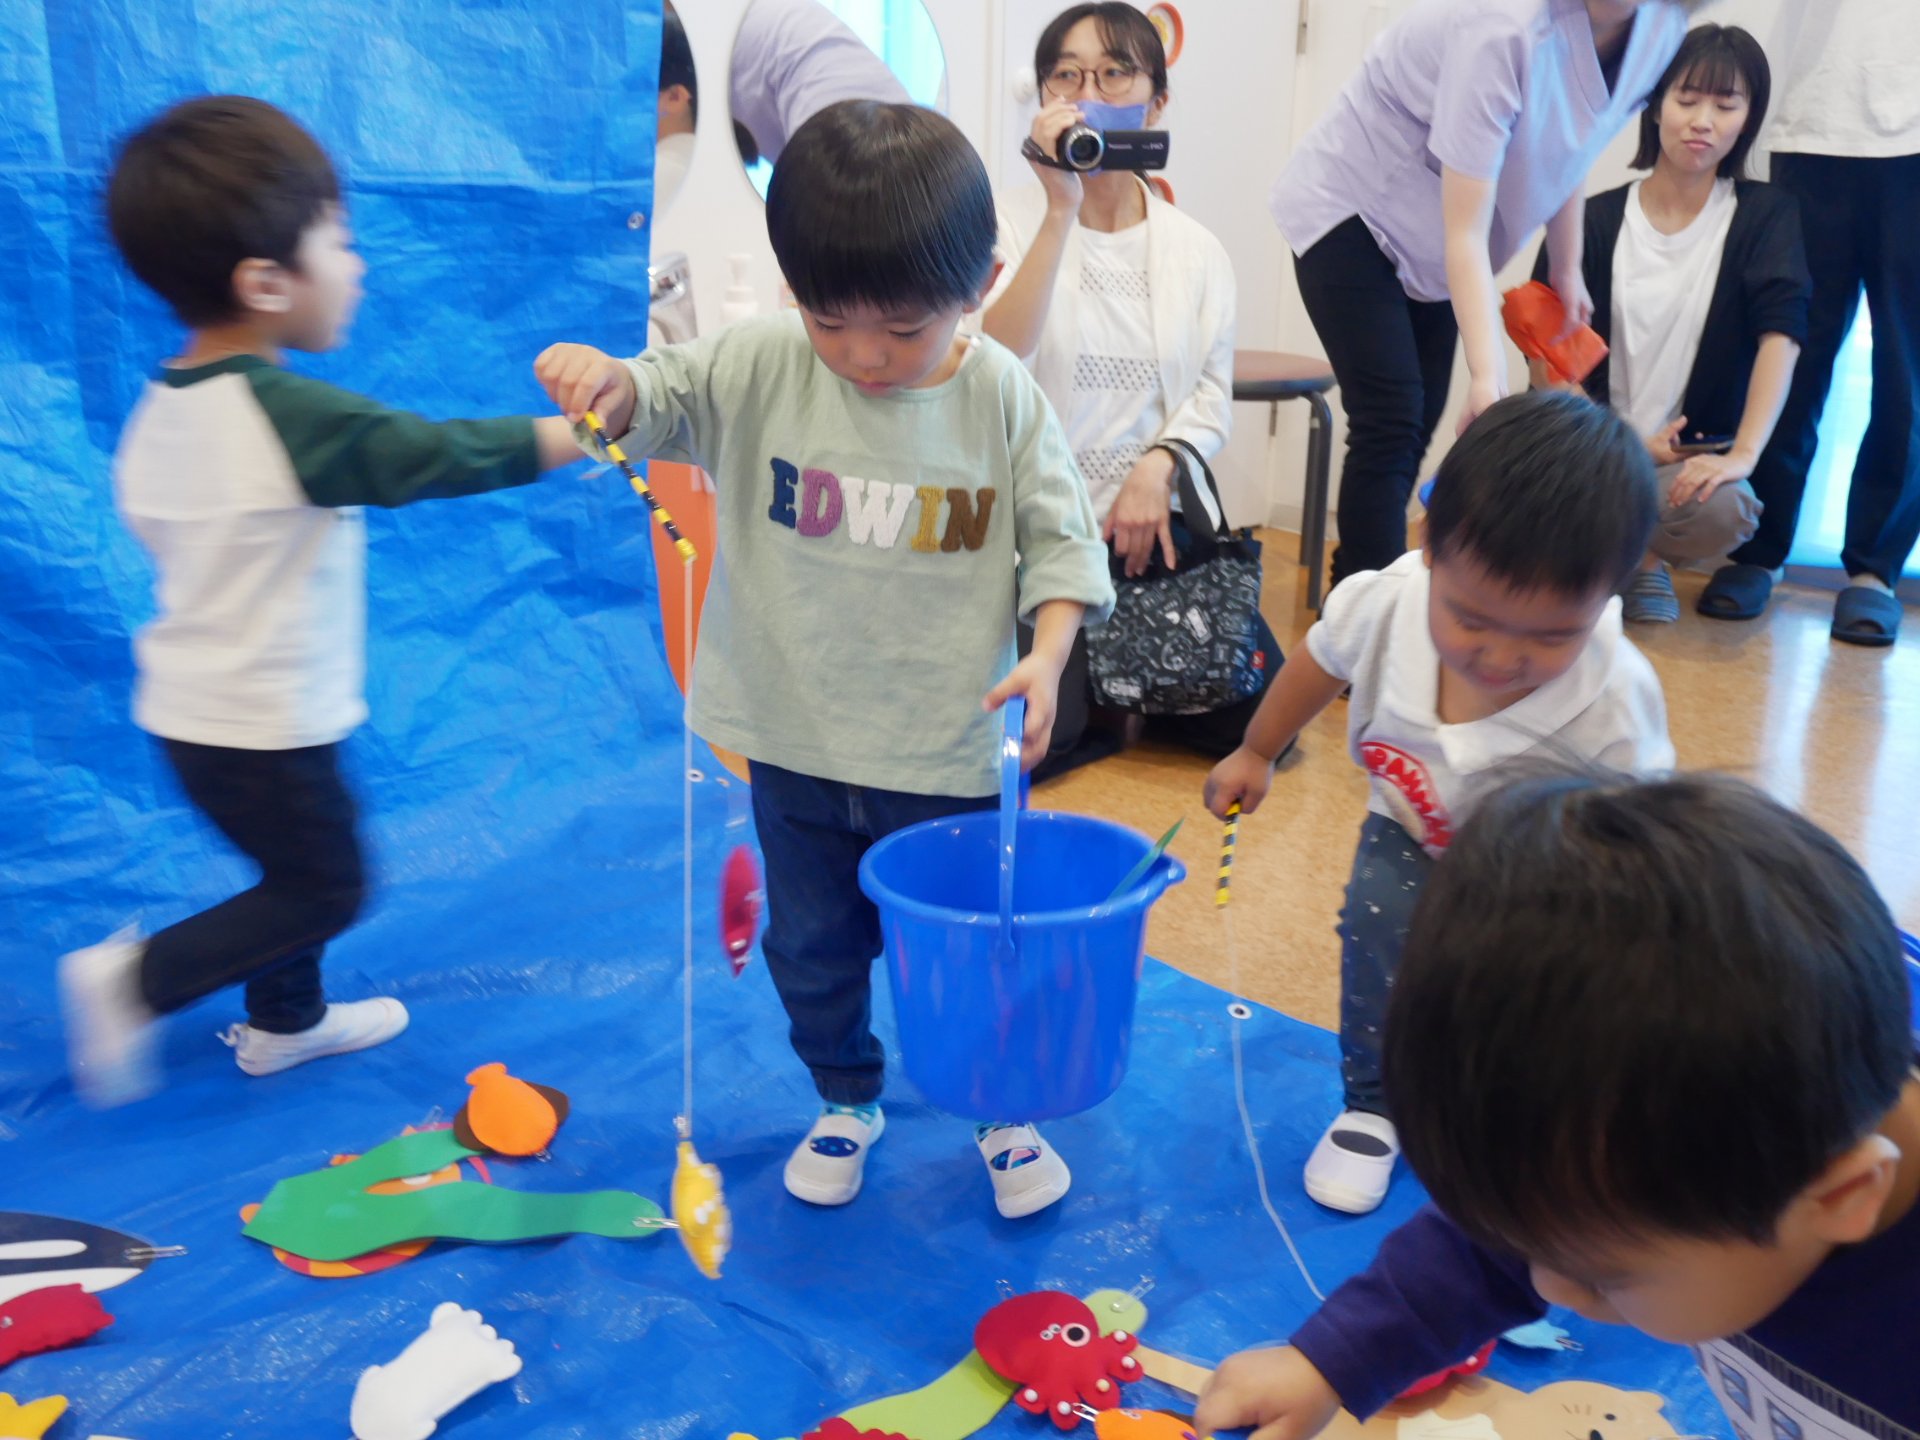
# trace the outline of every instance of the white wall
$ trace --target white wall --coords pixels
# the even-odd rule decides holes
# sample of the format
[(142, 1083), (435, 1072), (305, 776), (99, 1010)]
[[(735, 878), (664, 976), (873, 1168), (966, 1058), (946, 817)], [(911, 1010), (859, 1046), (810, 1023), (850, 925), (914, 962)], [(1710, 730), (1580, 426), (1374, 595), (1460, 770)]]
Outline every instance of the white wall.
[[(1234, 260), (1240, 293), (1238, 345), (1324, 354), (1300, 302), (1287, 249), (1265, 211), (1266, 193), (1294, 137), (1306, 133), (1357, 66), (1367, 44), (1414, 0), (1179, 0), (1186, 30), (1185, 50), (1171, 72), (1173, 157), (1167, 176), (1180, 206), (1219, 235)], [(694, 160), (682, 191), (665, 215), (653, 217), (655, 254), (684, 250), (692, 259), (696, 304), (702, 330), (717, 326), (730, 252), (752, 256), (751, 277), (763, 307), (775, 304), (780, 280), (765, 237), (763, 206), (740, 170), (730, 134), (726, 81), (732, 36), (747, 0), (687, 0), (678, 6), (701, 78), (701, 121)], [(1033, 42), (1059, 7), (1050, 0), (925, 0), (946, 49), (952, 118), (981, 149), (997, 187), (1032, 183), (1016, 149), (1034, 110), (1019, 82), (1030, 71)], [(1216, 468), (1235, 521), (1297, 525), (1303, 484), (1307, 411), (1296, 404), (1281, 406), (1278, 436), (1269, 442), (1264, 408), (1239, 406), (1233, 440)], [(1768, 42), (1782, 0), (1721, 0), (1703, 18), (1744, 26)], [(1595, 170), (1590, 189), (1605, 189), (1625, 180), (1634, 139), (1623, 135)], [(1443, 453), (1466, 387), (1462, 365), (1428, 467)], [(1501, 279), (1505, 285), (1523, 281), (1533, 262), (1531, 246)], [(1336, 394), (1336, 482), (1345, 429)], [(1525, 374), (1516, 351), (1509, 357), (1516, 382)]]

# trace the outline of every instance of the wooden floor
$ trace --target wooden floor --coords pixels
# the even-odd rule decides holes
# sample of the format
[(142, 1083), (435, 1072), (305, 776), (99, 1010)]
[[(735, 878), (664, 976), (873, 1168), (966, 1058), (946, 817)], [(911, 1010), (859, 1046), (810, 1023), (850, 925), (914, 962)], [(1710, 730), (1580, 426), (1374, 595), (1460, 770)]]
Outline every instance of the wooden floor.
[[(1832, 593), (1783, 585), (1765, 619), (1740, 625), (1702, 619), (1690, 607), (1705, 576), (1679, 576), (1684, 615), (1676, 626), (1635, 626), (1631, 632), (1661, 674), (1681, 766), (1727, 772), (1760, 784), (1834, 833), (1864, 862), (1904, 928), (1920, 932), (1920, 616), (1908, 616), (1906, 638), (1889, 650), (1866, 650), (1829, 641)], [(1242, 823), (1237, 849), (1232, 909), (1242, 994), (1308, 1022), (1331, 1027), (1338, 995), (1338, 946), (1332, 930), (1366, 803), (1365, 778), (1346, 753), (1345, 706), (1336, 704), (1308, 728), (1258, 815)], [(1211, 899), (1219, 831), (1199, 801), (1207, 760), (1148, 744), (1038, 788), (1035, 805), (1102, 815), (1156, 836), (1183, 815), (1188, 821), (1173, 846), (1193, 875), (1157, 905), (1149, 938), (1150, 953), (1204, 980), (1232, 989), (1225, 926)], [(1265, 613), (1289, 654), (1311, 622), (1294, 536), (1268, 534)]]

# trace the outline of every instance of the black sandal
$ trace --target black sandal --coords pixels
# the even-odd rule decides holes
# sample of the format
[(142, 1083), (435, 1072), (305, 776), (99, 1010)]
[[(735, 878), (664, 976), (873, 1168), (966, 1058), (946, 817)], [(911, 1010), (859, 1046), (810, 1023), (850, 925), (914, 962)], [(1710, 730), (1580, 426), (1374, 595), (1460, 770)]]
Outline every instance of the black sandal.
[(1841, 591), (1836, 601), (1830, 634), (1833, 640), (1865, 647), (1880, 648), (1894, 645), (1904, 613), (1897, 597), (1875, 588), (1859, 585), (1850, 585)]
[(1733, 621), (1751, 620), (1763, 615), (1775, 584), (1771, 572), (1757, 565), (1738, 563), (1723, 567), (1712, 576), (1696, 602), (1696, 611), (1705, 617)]

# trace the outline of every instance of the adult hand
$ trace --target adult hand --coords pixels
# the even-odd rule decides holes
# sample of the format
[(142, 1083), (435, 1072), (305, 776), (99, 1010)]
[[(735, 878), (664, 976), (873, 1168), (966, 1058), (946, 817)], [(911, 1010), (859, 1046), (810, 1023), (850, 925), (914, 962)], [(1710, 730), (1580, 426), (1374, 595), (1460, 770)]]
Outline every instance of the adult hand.
[(1669, 493), (1669, 504), (1677, 508), (1692, 503), (1705, 503), (1719, 488), (1748, 479), (1757, 463), (1757, 457), (1751, 457), (1737, 449), (1721, 455), (1697, 455), (1687, 458), (1674, 480)]
[(1463, 435), (1480, 415), (1508, 394), (1507, 386), (1504, 377), (1475, 378), (1469, 389), (1466, 406), (1461, 415), (1457, 428), (1456, 435)]
[(1248, 1351), (1232, 1357), (1220, 1366), (1195, 1409), (1193, 1430), (1202, 1436), (1232, 1429), (1252, 1428), (1252, 1440), (1310, 1440), (1326, 1428), (1341, 1408), (1340, 1398), (1316, 1368), (1298, 1351), (1290, 1347)]
[(1137, 460), (1111, 506), (1102, 533), (1125, 562), (1125, 574), (1133, 578), (1145, 573), (1150, 564), (1157, 539), (1168, 570), (1176, 567), (1177, 559), (1171, 532), (1171, 488), (1174, 483), (1176, 459), (1164, 449), (1148, 450)]
[(1594, 311), (1594, 305), (1583, 272), (1577, 268), (1569, 272), (1553, 274), (1549, 284), (1561, 300), (1564, 312), (1562, 328), (1555, 337), (1555, 343), (1564, 340), (1582, 326), (1590, 324)]
[[(1079, 173), (1029, 159), (1029, 163), (1045, 189), (1049, 211), (1077, 218), (1084, 199), (1084, 186)], [(1059, 138), (1082, 118), (1079, 109), (1072, 101), (1055, 98), (1048, 100), (1036, 116), (1030, 131), (1032, 140), (1047, 156), (1056, 157)]]
[(1655, 434), (1647, 438), (1648, 449), (1656, 466), (1666, 466), (1680, 463), (1685, 457), (1676, 452), (1680, 434), (1688, 422), (1684, 414)]

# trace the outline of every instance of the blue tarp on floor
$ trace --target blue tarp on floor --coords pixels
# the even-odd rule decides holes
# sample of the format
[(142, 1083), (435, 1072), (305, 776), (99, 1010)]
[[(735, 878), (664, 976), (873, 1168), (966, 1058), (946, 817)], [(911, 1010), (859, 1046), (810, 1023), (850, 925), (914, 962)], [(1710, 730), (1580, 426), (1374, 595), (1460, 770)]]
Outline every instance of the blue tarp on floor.
[[(699, 992), (700, 1124), (705, 1150), (727, 1174), (739, 1241), (720, 1283), (701, 1280), (670, 1237), (620, 1243), (589, 1237), (518, 1247), (437, 1246), (398, 1270), (327, 1282), (291, 1274), (240, 1232), (237, 1211), (283, 1176), (370, 1145), (461, 1101), (463, 1071), (489, 1058), (570, 1092), (575, 1107), (547, 1162), (495, 1162), (495, 1183), (550, 1190), (627, 1186), (663, 1200), (680, 1089), (673, 905), (644, 898), (652, 875), (607, 858), (638, 817), (620, 801), (565, 828), (551, 851), (520, 857), (527, 888), (483, 902), (491, 886), (405, 887), (382, 921), (342, 944), (335, 974), (343, 990), (393, 989), (415, 1010), (415, 1028), (387, 1048), (257, 1082), (240, 1077), (211, 1033), (226, 1009), (216, 1001), (172, 1023), (167, 1051), (173, 1085), (162, 1099), (100, 1118), (77, 1109), (62, 1080), (50, 1016), (0, 1014), (18, 1044), (4, 1076), (8, 1203), (103, 1222), (190, 1252), (103, 1296), (118, 1323), (81, 1349), (19, 1362), (0, 1378), (16, 1395), (70, 1394), (86, 1427), (132, 1438), (340, 1434), (358, 1370), (396, 1354), (441, 1299), (477, 1307), (526, 1357), (523, 1374), (462, 1410), (449, 1433), (474, 1437), (788, 1436), (849, 1404), (926, 1385), (967, 1353), (973, 1324), (1010, 1287), (1088, 1290), (1152, 1280), (1147, 1343), (1209, 1363), (1240, 1347), (1284, 1338), (1312, 1303), (1259, 1206), (1234, 1114), (1224, 995), (1161, 966), (1148, 966), (1133, 1071), (1112, 1102), (1048, 1130), (1076, 1170), (1075, 1191), (1056, 1209), (1025, 1223), (998, 1220), (966, 1125), (897, 1096), (862, 1197), (846, 1211), (816, 1211), (784, 1196), (779, 1169), (809, 1106), (806, 1083), (784, 1049), (782, 1016), (758, 968), (736, 985), (708, 970)], [(1247, 1030), (1251, 1098), (1278, 1201), (1323, 1288), (1355, 1270), (1419, 1194), (1403, 1183), (1380, 1215), (1356, 1222), (1318, 1211), (1297, 1188), (1298, 1169), (1338, 1095), (1331, 1036), (1260, 1010)], [(1715, 1433), (1721, 1427), (1685, 1352), (1570, 1320), (1588, 1350), (1577, 1358), (1502, 1350), (1492, 1374), (1525, 1390), (1572, 1375), (1669, 1395), (1673, 1434)], [(1008, 1408), (989, 1436), (1041, 1435), (1052, 1427)], [(1134, 1392), (1144, 1402), (1176, 1407), (1181, 1397), (1148, 1384)], [(669, 817), (653, 817), (664, 852)]]
[[(353, 1281), (307, 1280), (240, 1234), (238, 1211), (275, 1182), (458, 1106), (465, 1072), (489, 1059), (570, 1092), (575, 1108), (548, 1161), (495, 1166), (497, 1183), (552, 1190), (621, 1185), (664, 1199), (679, 1092), (679, 707), (657, 639), (645, 521), (616, 478), (565, 474), (526, 492), (371, 517), (371, 722), (350, 746), (382, 890), (328, 967), (334, 994), (398, 993), (416, 1021), (391, 1047), (258, 1082), (242, 1078), (214, 1037), (235, 1007), (219, 997), (168, 1022), (164, 1096), (104, 1117), (78, 1109), (65, 1079), (52, 986), (53, 957), (134, 918), (160, 926), (249, 882), (245, 869), (189, 811), (128, 717), (129, 631), (149, 613), (149, 571), (111, 514), (107, 458), (145, 370), (175, 342), (169, 321), (115, 266), (98, 219), (98, 189), (114, 138), (171, 99), (208, 88), (262, 94), (301, 115), (342, 160), (371, 276), (351, 347), (300, 366), (436, 417), (534, 408), (530, 358), (557, 337), (632, 348), (643, 336), (657, 7), (638, 0), (460, 1), (19, 0), (0, 9), (10, 120), (0, 131), (0, 239), (19, 299), (0, 320), (0, 779), (8, 800), (0, 840), (0, 1208), (80, 1217), (188, 1251), (104, 1298), (117, 1323), (82, 1348), (9, 1366), (0, 1389), (73, 1398), (58, 1436), (342, 1436), (355, 1375), (398, 1352), (445, 1298), (480, 1309), (524, 1354), (525, 1372), (455, 1415), (445, 1433), (466, 1437), (789, 1435), (849, 1403), (926, 1384), (965, 1353), (973, 1324), (1008, 1286), (1127, 1287), (1151, 1277), (1149, 1341), (1200, 1360), (1287, 1334), (1311, 1303), (1256, 1203), (1233, 1112), (1223, 995), (1150, 965), (1133, 1073), (1112, 1103), (1052, 1130), (1079, 1177), (1067, 1203), (1020, 1226), (995, 1219), (966, 1128), (898, 1097), (864, 1197), (848, 1212), (810, 1211), (783, 1196), (779, 1165), (811, 1105), (764, 973), (725, 980), (709, 903), (737, 799), (710, 782), (698, 790), (701, 1140), (728, 1175), (740, 1239), (723, 1283), (700, 1280), (670, 1239), (437, 1248), (401, 1269)], [(1403, 1184), (1380, 1217), (1337, 1221), (1302, 1198), (1293, 1177), (1337, 1095), (1331, 1037), (1259, 1011), (1248, 1030), (1252, 1096), (1277, 1194), (1323, 1284), (1353, 1271), (1418, 1196)], [(1580, 1326), (1584, 1376), (1670, 1394), (1676, 1434), (1717, 1427), (1685, 1355)], [(1569, 1358), (1503, 1355), (1494, 1373), (1529, 1388), (1575, 1371)], [(1045, 1429), (1010, 1411), (992, 1434)]]

